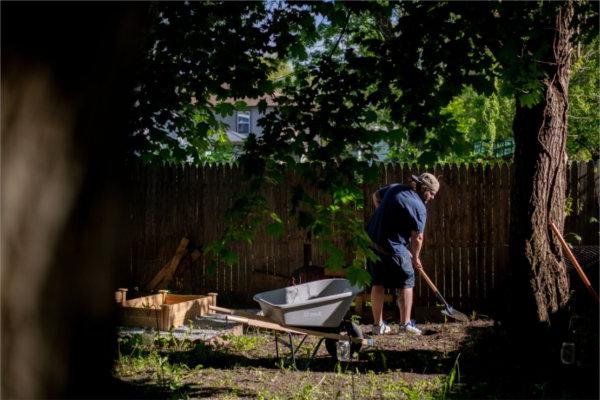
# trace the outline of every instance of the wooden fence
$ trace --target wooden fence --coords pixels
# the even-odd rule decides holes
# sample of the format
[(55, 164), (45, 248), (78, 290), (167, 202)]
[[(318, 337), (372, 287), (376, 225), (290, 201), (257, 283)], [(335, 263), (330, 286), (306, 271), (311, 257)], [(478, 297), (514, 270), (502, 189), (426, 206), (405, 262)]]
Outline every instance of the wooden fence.
[[(441, 177), (442, 189), (429, 206), (425, 245), (422, 256), (425, 269), (451, 304), (467, 309), (485, 309), (491, 305), (502, 288), (506, 269), (511, 267), (508, 257), (508, 231), (510, 198), (511, 166), (505, 163), (492, 165), (453, 165), (434, 168), (433, 173)], [(130, 206), (130, 263), (126, 285), (142, 287), (170, 260), (182, 237), (190, 238), (190, 248), (199, 247), (218, 237), (224, 228), (223, 213), (230, 206), (232, 196), (240, 192), (245, 183), (240, 171), (234, 167), (168, 167), (136, 165), (132, 168)], [(202, 256), (194, 260), (190, 257), (184, 258), (170, 286), (176, 291), (188, 293), (218, 292), (221, 297), (231, 295), (239, 299), (249, 299), (256, 292), (285, 285), (292, 272), (303, 265), (305, 258), (305, 234), (294, 227), (288, 212), (288, 202), (294, 182), (289, 180), (276, 187), (267, 188), (265, 196), (284, 221), (286, 232), (281, 238), (274, 238), (263, 231), (258, 232), (251, 244), (238, 244), (239, 262), (232, 267), (222, 266), (212, 274), (208, 274), (208, 261)], [(598, 225), (590, 218), (598, 218), (598, 169), (596, 163), (572, 163), (567, 174), (572, 211), (566, 222), (565, 232), (574, 232), (583, 238), (583, 244), (598, 244)], [(408, 182), (410, 175), (421, 171), (416, 166), (382, 165), (378, 183), (364, 187), (364, 218), (367, 222), (373, 210), (369, 195), (379, 186), (394, 182)], [(436, 301), (430, 292), (418, 278), (416, 305), (427, 305)], [(324, 265), (324, 257), (317, 244), (312, 246), (311, 262), (316, 265)]]

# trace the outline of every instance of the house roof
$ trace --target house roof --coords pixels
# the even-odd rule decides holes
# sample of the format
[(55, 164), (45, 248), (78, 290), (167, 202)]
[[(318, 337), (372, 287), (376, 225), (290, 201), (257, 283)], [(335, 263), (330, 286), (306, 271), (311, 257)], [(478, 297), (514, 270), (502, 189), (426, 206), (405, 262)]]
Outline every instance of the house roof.
[(228, 138), (231, 143), (234, 144), (243, 143), (246, 139), (246, 135), (241, 134), (229, 129), (226, 132)]
[[(268, 106), (273, 107), (277, 105), (274, 99), (278, 96), (275, 94), (273, 95), (269, 95), (263, 96), (259, 98), (250, 98), (246, 97), (242, 98), (227, 98), (224, 102), (230, 103), (234, 103), (237, 101), (243, 101), (250, 107), (257, 106), (260, 100), (265, 99)], [(219, 102), (214, 95), (209, 98), (209, 103), (213, 105), (217, 104)]]

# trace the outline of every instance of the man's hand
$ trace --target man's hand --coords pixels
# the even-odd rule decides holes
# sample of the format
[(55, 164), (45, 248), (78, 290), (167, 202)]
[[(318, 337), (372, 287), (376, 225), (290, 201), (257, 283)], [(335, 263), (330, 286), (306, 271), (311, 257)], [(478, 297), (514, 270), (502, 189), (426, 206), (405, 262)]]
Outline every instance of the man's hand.
[(419, 257), (412, 257), (411, 259), (413, 268), (416, 269), (422, 269), (423, 267), (421, 261)]

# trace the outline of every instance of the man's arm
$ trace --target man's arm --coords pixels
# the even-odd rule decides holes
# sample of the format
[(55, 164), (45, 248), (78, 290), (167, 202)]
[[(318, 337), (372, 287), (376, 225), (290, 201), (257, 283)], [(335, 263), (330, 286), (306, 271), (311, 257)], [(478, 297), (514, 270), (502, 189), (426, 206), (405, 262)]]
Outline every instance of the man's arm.
[(379, 205), (381, 200), (380, 197), (379, 191), (380, 190), (376, 191), (372, 194), (372, 200), (375, 207), (376, 209)]
[(376, 208), (378, 207), (381, 202), (382, 198), (390, 187), (394, 185), (388, 185), (383, 187), (382, 187), (375, 191), (372, 195), (372, 200), (375, 207)]
[(411, 235), (411, 246), (412, 262), (413, 268), (418, 269), (422, 268), (420, 257), (420, 253), (424, 239), (423, 232), (413, 231)]

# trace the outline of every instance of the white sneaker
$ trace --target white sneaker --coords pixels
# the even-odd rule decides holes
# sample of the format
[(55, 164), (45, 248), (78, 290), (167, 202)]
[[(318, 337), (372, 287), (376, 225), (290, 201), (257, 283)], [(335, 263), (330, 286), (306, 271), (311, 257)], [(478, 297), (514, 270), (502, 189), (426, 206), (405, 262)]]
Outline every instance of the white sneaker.
[(409, 322), (403, 325), (400, 325), (400, 332), (404, 332), (409, 333), (415, 335), (421, 335), (422, 331), (416, 327), (414, 320), (410, 320)]
[(383, 320), (381, 325), (373, 325), (372, 328), (372, 334), (375, 335), (380, 335), (387, 334), (391, 333), (391, 327), (384, 321)]

